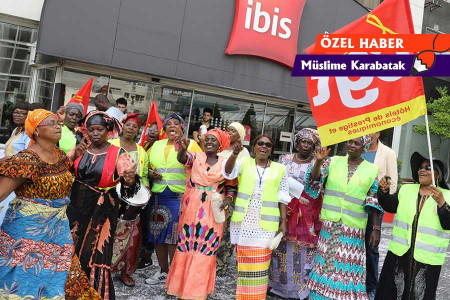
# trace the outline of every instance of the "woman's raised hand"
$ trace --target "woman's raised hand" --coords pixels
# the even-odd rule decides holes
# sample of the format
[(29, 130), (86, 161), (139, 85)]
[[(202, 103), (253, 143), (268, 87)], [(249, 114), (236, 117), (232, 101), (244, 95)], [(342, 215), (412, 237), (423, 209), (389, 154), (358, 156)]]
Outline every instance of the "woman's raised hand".
[(80, 143), (75, 147), (73, 156), (72, 161), (73, 161), (84, 154), (88, 148), (90, 144), (88, 139), (87, 137), (83, 137)]
[(174, 142), (178, 144), (183, 150), (187, 150), (190, 141), (188, 139), (181, 134), (182, 135), (175, 135), (174, 140)]
[(238, 140), (237, 142), (232, 145), (233, 154), (235, 155), (239, 155), (239, 153), (243, 150), (243, 146), (241, 140)]
[(56, 114), (59, 120), (59, 121), (64, 122), (66, 114), (66, 108), (65, 106), (61, 106), (57, 111)]
[(445, 202), (445, 200), (442, 191), (437, 188), (438, 187), (432, 186), (431, 187), (431, 195), (432, 197), (436, 202), (439, 206), (440, 208)]
[(331, 150), (331, 148), (319, 148), (315, 150), (316, 156), (316, 160), (321, 161), (326, 158), (329, 154)]

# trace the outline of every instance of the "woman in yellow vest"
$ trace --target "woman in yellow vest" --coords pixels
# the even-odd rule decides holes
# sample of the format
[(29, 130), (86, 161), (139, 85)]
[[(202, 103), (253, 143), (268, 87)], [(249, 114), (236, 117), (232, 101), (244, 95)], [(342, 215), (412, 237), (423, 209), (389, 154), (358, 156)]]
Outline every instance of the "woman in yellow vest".
[(365, 230), (367, 222), (367, 213), (370, 208), (373, 213), (374, 229), (370, 237), (370, 243), (373, 247), (378, 245), (380, 237), (380, 225), (379, 214), (381, 209), (376, 198), (378, 167), (364, 160), (360, 155), (370, 147), (370, 137), (368, 135), (353, 139), (347, 142), (347, 156), (335, 156), (323, 162), (331, 149), (323, 148), (316, 150), (316, 161), (313, 166), (306, 174), (306, 186), (321, 185), (324, 189), (324, 194), (321, 215), (323, 222), (317, 246), (314, 264), (310, 274), (308, 285), (310, 289), (310, 299), (350, 299), (365, 300), (369, 298), (366, 293), (365, 280), (366, 253), (365, 248)]
[[(127, 286), (134, 286), (135, 283), (132, 277), (137, 268), (139, 257), (140, 248), (142, 243), (142, 232), (141, 219), (139, 214), (142, 209), (137, 207), (130, 207), (126, 210), (127, 204), (124, 202), (120, 202), (119, 217), (114, 242), (112, 262), (112, 267), (113, 272), (121, 272), (119, 279)], [(136, 172), (141, 178), (141, 184), (149, 188), (148, 171), (148, 156), (142, 146), (138, 145), (135, 141), (137, 135), (142, 124), (139, 113), (131, 113), (124, 116), (122, 120), (123, 126), (122, 131), (122, 135), (119, 139), (115, 139), (108, 141), (113, 145), (124, 149), (128, 154), (133, 162), (137, 167)]]
[[(174, 140), (176, 136), (183, 136), (183, 132), (185, 127), (184, 120), (178, 114), (171, 114), (163, 121), (163, 128), (169, 138), (161, 140), (155, 142), (148, 152), (150, 169), (149, 170), (149, 176), (152, 181), (152, 196), (149, 204), (151, 210), (149, 220), (149, 231), (148, 242), (155, 244), (155, 250), (161, 271), (156, 273), (145, 281), (150, 285), (166, 283), (165, 282), (169, 268), (169, 259), (172, 261), (176, 248), (177, 240), (177, 230), (181, 205), (181, 199), (186, 188), (186, 170), (185, 166), (179, 163), (177, 159), (178, 145), (174, 146), (175, 144)], [(191, 152), (201, 152), (201, 149), (195, 141), (191, 140), (187, 149)]]
[(230, 229), (231, 233), (231, 242), (236, 245), (237, 263), (237, 282), (236, 299), (252, 299), (257, 300), (266, 298), (268, 283), (268, 272), (272, 250), (268, 249), (278, 230), (284, 235), (286, 231), (286, 209), (291, 199), (288, 189), (288, 179), (285, 166), (270, 160), (274, 145), (271, 137), (267, 135), (260, 135), (254, 139), (253, 148), (256, 157), (237, 160), (237, 157), (242, 150), (242, 143), (233, 145), (233, 153), (226, 162), (223, 170), (225, 178), (230, 179), (238, 178), (238, 192), (232, 217)]
[[(73, 102), (65, 105), (65, 111), (64, 126), (62, 127), (61, 138), (58, 144), (59, 148), (67, 154), (75, 147), (77, 141), (76, 136), (76, 127), (78, 123), (84, 115), (84, 108), (82, 104)], [(62, 109), (60, 108), (58, 112)], [(64, 110), (64, 107), (61, 108)]]
[(404, 184), (394, 196), (389, 194), (389, 182), (386, 177), (380, 180), (380, 188), (378, 192), (379, 201), (384, 210), (391, 213), (395, 213), (394, 225), (387, 255), (382, 269), (375, 299), (387, 300), (392, 299), (408, 300), (413, 299), (436, 299), (436, 292), (440, 274), (446, 255), (450, 237), (450, 192), (445, 181), (446, 169), (445, 164), (437, 159), (433, 159), (434, 175), (439, 187), (432, 186), (432, 180), (430, 160), (416, 152), (411, 156), (411, 165), (412, 175), (417, 184)]

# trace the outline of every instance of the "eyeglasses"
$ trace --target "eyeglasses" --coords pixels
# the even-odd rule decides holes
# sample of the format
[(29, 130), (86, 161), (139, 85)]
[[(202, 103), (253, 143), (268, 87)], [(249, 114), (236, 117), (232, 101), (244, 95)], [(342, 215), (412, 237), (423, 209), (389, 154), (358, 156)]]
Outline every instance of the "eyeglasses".
[(260, 140), (261, 141), (257, 141), (256, 144), (261, 147), (265, 145), (267, 148), (272, 148), (273, 146), (273, 144), (269, 142), (264, 142)]
[(16, 115), (27, 116), (28, 114), (28, 112), (20, 112), (15, 111), (12, 113)]
[(431, 165), (421, 165), (420, 167), (419, 165), (419, 170), (425, 169), (427, 171), (431, 171)]
[(58, 121), (54, 120), (53, 120), (51, 121), (50, 121), (46, 123), (41, 123), (36, 126), (41, 127), (42, 127), (46, 126), (51, 127), (63, 126), (63, 122)]

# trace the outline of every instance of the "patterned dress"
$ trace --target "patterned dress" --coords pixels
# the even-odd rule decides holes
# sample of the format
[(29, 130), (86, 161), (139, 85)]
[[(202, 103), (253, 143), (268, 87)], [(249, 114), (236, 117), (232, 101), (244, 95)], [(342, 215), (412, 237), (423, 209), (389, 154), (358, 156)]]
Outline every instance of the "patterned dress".
[(72, 239), (66, 214), (66, 209), (69, 202), (67, 196), (72, 185), (72, 176), (69, 170), (71, 164), (64, 152), (55, 147), (55, 152), (58, 158), (56, 163), (51, 164), (41, 160), (37, 154), (30, 150), (25, 150), (9, 158), (0, 165), (0, 175), (12, 178), (26, 179), (24, 183), (15, 190), (16, 196), (10, 204), (0, 231), (0, 299), (57, 299), (64, 298), (64, 288), (72, 260)]
[(185, 299), (206, 299), (207, 295), (214, 293), (216, 270), (216, 252), (223, 234), (225, 223), (216, 223), (211, 206), (211, 197), (214, 191), (220, 194), (223, 199), (228, 195), (236, 196), (236, 190), (237, 180), (231, 181), (225, 179), (222, 174), (222, 162), (227, 160), (221, 156), (213, 166), (208, 165), (206, 161), (206, 154), (202, 152), (198, 153), (188, 152), (186, 166), (188, 178), (187, 187), (182, 200), (182, 211), (178, 233), (177, 249), (166, 282), (167, 293)]
[[(324, 220), (322, 226), (316, 251), (313, 268), (310, 273), (310, 278), (308, 284), (308, 288), (310, 288), (310, 299), (318, 299), (325, 300), (332, 299), (355, 300), (366, 300), (367, 298), (365, 282), (366, 274), (365, 230), (345, 225), (342, 220), (335, 222)], [(378, 180), (375, 179), (368, 192), (364, 205), (366, 212), (370, 206), (381, 211), (382, 210), (377, 201)], [(330, 158), (323, 163), (321, 170), (320, 184), (324, 187), (329, 173)], [(348, 170), (348, 182), (352, 177), (359, 165), (349, 165)], [(317, 182), (312, 182), (311, 177), (310, 179), (312, 167), (306, 174), (306, 185), (317, 185)]]
[[(309, 290), (306, 286), (313, 263), (313, 257), (317, 243), (322, 223), (319, 218), (322, 202), (322, 194), (320, 193), (318, 198), (314, 199), (311, 195), (320, 192), (320, 187), (315, 187), (312, 190), (308, 185), (303, 192), (300, 199), (293, 198), (288, 206), (287, 213), (287, 233), (284, 241), (281, 242), (278, 248), (273, 251), (269, 273), (271, 292), (285, 298), (292, 298), (303, 299), (309, 296)], [(314, 163), (315, 159), (308, 163), (298, 164), (294, 161), (294, 154), (280, 156), (279, 163), (286, 165), (286, 172), (288, 176), (296, 180), (302, 184), (305, 184), (305, 175), (307, 171)]]
[(114, 236), (117, 225), (119, 201), (115, 188), (120, 174), (131, 165), (128, 154), (122, 149), (111, 145), (106, 153), (94, 154), (87, 152), (75, 161), (75, 180), (71, 193), (71, 202), (67, 211), (74, 240), (75, 254), (79, 259), (84, 273), (88, 276), (90, 285), (105, 299), (115, 299), (114, 287), (111, 272), (111, 265), (113, 250)]

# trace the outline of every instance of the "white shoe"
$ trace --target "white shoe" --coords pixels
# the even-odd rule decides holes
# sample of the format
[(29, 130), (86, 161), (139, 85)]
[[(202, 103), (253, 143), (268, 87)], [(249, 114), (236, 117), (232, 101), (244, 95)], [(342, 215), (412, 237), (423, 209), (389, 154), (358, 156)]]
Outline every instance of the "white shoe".
[(145, 280), (145, 283), (151, 285), (164, 284), (167, 278), (167, 273), (162, 273), (158, 271), (154, 274), (154, 275)]

